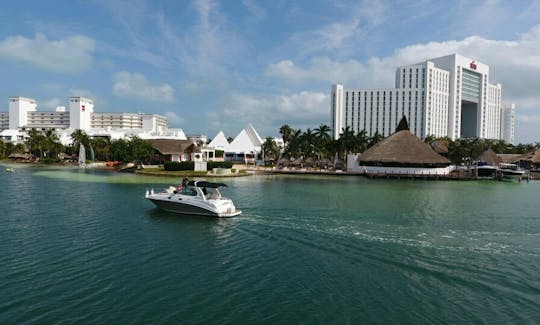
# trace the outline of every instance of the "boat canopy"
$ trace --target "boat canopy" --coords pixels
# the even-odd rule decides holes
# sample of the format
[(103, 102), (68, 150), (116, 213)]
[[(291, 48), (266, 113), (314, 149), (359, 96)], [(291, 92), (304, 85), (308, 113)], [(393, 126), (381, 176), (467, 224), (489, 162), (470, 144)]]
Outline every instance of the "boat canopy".
[(202, 187), (215, 188), (224, 187), (228, 187), (226, 184), (222, 183), (217, 183), (205, 181), (189, 181), (188, 184), (190, 186)]

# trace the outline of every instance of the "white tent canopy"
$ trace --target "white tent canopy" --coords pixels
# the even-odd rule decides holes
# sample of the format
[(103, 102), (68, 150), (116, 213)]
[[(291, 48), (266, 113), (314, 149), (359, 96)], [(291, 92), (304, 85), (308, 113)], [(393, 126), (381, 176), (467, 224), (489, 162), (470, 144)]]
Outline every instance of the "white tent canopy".
[(223, 131), (219, 131), (219, 132), (212, 140), (208, 145), (208, 147), (218, 150), (228, 151), (229, 143)]
[(260, 153), (263, 142), (261, 138), (257, 132), (250, 123), (246, 128), (241, 131), (229, 145), (226, 152), (231, 153), (249, 153), (256, 154)]

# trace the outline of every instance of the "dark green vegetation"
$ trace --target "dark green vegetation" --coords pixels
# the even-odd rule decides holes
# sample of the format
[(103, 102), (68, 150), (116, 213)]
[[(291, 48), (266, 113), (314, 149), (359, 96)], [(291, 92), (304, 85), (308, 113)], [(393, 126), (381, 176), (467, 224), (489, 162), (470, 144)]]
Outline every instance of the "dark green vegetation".
[[(0, 159), (8, 157), (12, 154), (29, 152), (43, 162), (60, 162), (65, 158), (76, 159), (81, 143), (86, 148), (88, 160), (105, 161), (114, 160), (124, 162), (141, 161), (148, 164), (153, 159), (154, 151), (150, 143), (137, 137), (126, 140), (122, 139), (111, 140), (107, 137), (96, 137), (90, 138), (83, 130), (76, 130), (71, 135), (74, 143), (70, 146), (63, 146), (60, 142), (56, 133), (50, 130), (40, 131), (34, 129), (29, 131), (29, 137), (25, 144), (13, 144), (0, 141)], [(329, 126), (322, 124), (313, 130), (308, 128), (304, 133), (301, 129), (295, 129), (285, 124), (279, 130), (285, 145), (283, 153), (271, 137), (267, 137), (262, 146), (263, 154), (265, 161), (275, 161), (280, 158), (296, 159), (331, 160), (339, 159), (344, 161), (347, 154), (363, 152), (383, 139), (382, 135), (376, 133), (369, 137), (364, 129), (356, 134), (348, 127), (342, 130), (339, 139), (333, 139), (330, 134), (331, 130)], [(490, 148), (497, 154), (522, 154), (533, 151), (540, 143), (511, 145), (501, 140), (469, 139), (460, 139), (452, 141), (448, 138), (436, 138), (429, 135), (424, 141), (429, 145), (442, 144), (447, 150), (446, 156), (455, 164), (469, 161), (477, 157), (484, 151)], [(216, 157), (223, 157), (223, 151), (216, 151)]]
[[(376, 133), (369, 137), (364, 129), (356, 134), (348, 127), (342, 129), (339, 139), (332, 139), (329, 126), (322, 124), (317, 128), (312, 130), (308, 128), (304, 133), (301, 129), (294, 129), (287, 125), (283, 125), (279, 131), (282, 136), (285, 146), (282, 157), (290, 159), (312, 159), (316, 160), (337, 158), (342, 160), (346, 160), (346, 155), (352, 153), (362, 153), (383, 139), (382, 135)], [(458, 164), (478, 157), (481, 153), (490, 148), (497, 154), (523, 154), (533, 151), (540, 143), (511, 145), (502, 140), (474, 139), (462, 139), (452, 140), (448, 138), (436, 138), (428, 135), (424, 142), (433, 146), (440, 143), (448, 151), (444, 153), (454, 163)], [(277, 159), (279, 155), (279, 150), (271, 138), (267, 138), (262, 147), (266, 160)]]
[(33, 130), (28, 131), (29, 137), (25, 143), (16, 145), (0, 141), (0, 158), (6, 158), (15, 153), (29, 153), (38, 158), (40, 162), (49, 163), (55, 163), (60, 162), (65, 159), (77, 160), (79, 150), (81, 143), (85, 147), (88, 160), (104, 161), (115, 160), (123, 162), (140, 161), (148, 161), (152, 158), (154, 151), (150, 143), (135, 136), (129, 140), (120, 139), (116, 140), (111, 140), (107, 137), (95, 137), (91, 138), (83, 131), (79, 129), (75, 130), (71, 135), (73, 142), (71, 146), (65, 146), (61, 144), (56, 133), (50, 130), (44, 131)]

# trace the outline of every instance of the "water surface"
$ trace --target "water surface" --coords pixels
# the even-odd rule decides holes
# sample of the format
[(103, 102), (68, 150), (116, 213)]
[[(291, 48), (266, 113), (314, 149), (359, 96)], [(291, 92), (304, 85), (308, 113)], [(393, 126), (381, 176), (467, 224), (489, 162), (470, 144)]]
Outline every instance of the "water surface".
[(540, 224), (538, 195), (540, 182), (527, 183), (397, 180), (371, 180), (360, 177), (326, 177), (258, 176), (220, 179), (230, 186), (225, 192), (244, 212), (239, 218), (217, 219), (176, 215), (158, 210), (143, 198), (146, 188), (160, 188), (174, 182), (170, 179), (91, 170), (17, 167), (13, 174), (0, 169), (0, 273), (3, 279), (0, 288), (0, 323), (164, 323), (355, 323), (366, 322), (389, 323), (499, 323), (534, 322), (540, 320)]

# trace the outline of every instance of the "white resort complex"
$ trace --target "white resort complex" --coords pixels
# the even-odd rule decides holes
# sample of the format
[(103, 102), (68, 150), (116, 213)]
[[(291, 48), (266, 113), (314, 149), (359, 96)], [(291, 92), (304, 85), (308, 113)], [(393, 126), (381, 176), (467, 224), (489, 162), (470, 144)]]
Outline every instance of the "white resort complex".
[(71, 133), (77, 129), (81, 129), (91, 136), (102, 136), (117, 139), (135, 136), (145, 139), (161, 138), (186, 139), (184, 132), (180, 129), (168, 129), (167, 118), (154, 114), (130, 113), (104, 113), (94, 112), (94, 105), (93, 100), (83, 97), (70, 97), (69, 111), (63, 106), (58, 107), (53, 111), (38, 111), (36, 100), (29, 98), (17, 96), (9, 97), (9, 112), (0, 112), (0, 139), (6, 141), (14, 143), (23, 143), (27, 135), (27, 131), (32, 129), (41, 130), (52, 130), (57, 132), (63, 145), (71, 143)]
[(426, 136), (447, 137), (453, 140), (463, 138), (500, 139), (512, 144), (514, 143), (514, 120), (515, 108), (513, 104), (506, 106), (502, 103), (502, 84), (491, 84), (489, 77), (489, 66), (475, 60), (456, 54), (431, 59), (415, 64), (396, 68), (395, 88), (377, 89), (346, 89), (340, 84), (333, 85), (331, 91), (331, 122), (334, 138), (338, 138), (342, 130), (348, 127), (356, 133), (365, 130), (370, 137), (377, 132), (385, 138), (394, 132), (402, 116), (406, 116), (412, 133), (423, 140)]
[[(205, 144), (207, 139), (205, 135), (195, 136), (186, 136), (182, 129), (169, 128), (166, 117), (154, 114), (132, 113), (104, 113), (94, 112), (94, 105), (93, 100), (83, 97), (70, 97), (69, 110), (62, 106), (57, 107), (55, 111), (38, 111), (36, 99), (17, 96), (9, 97), (9, 112), (0, 112), (0, 140), (16, 144), (25, 142), (28, 138), (28, 131), (33, 129), (42, 131), (51, 130), (57, 132), (60, 142), (64, 145), (70, 145), (72, 141), (71, 134), (78, 129), (85, 131), (90, 137), (105, 137), (111, 140), (122, 139), (128, 139), (135, 136), (147, 140), (166, 140), (169, 147), (175, 147), (175, 154), (170, 154), (170, 160), (179, 161), (195, 159), (210, 160), (218, 159), (215, 154), (216, 151), (222, 151), (224, 156), (220, 159), (238, 162), (254, 162), (260, 154), (263, 141), (254, 127), (249, 123), (230, 143), (221, 130), (208, 145)], [(178, 149), (189, 143), (200, 144), (200, 155), (184, 155)]]

